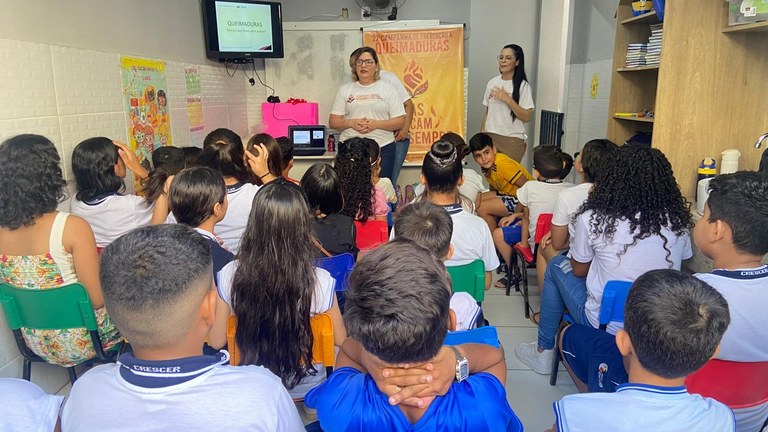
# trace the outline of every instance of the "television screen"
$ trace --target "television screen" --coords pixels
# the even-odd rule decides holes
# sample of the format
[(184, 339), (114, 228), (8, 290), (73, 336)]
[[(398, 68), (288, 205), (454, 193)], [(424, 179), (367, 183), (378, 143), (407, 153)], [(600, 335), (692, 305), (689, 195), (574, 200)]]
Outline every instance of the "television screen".
[(246, 0), (203, 0), (203, 14), (207, 53), (208, 58), (216, 60), (244, 60), (254, 58), (284, 58), (282, 27), (281, 4), (273, 2)]

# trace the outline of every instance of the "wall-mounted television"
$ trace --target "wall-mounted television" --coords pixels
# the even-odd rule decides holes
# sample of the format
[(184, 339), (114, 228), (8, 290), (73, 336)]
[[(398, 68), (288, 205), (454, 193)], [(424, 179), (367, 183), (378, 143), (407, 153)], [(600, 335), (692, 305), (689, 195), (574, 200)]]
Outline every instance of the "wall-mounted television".
[(284, 58), (281, 3), (255, 0), (202, 0), (202, 7), (206, 45), (207, 57), (213, 60), (228, 61), (244, 61), (256, 58)]

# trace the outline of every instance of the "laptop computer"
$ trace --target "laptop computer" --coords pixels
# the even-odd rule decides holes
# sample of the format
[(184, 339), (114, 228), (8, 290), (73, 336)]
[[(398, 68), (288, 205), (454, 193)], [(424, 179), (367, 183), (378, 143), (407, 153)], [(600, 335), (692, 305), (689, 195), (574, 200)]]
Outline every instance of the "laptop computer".
[(319, 156), (325, 154), (326, 128), (324, 125), (293, 125), (288, 127), (289, 138), (294, 146), (294, 156)]

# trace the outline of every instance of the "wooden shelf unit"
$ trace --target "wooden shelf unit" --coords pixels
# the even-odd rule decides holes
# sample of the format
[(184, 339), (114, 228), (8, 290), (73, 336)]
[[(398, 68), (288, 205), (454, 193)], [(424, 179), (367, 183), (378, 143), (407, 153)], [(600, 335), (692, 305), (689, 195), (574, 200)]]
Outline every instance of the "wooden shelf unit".
[(730, 26), (723, 28), (722, 32), (725, 33), (750, 32), (768, 32), (768, 21), (763, 21), (761, 22), (753, 23)]
[(659, 21), (656, 11), (652, 11), (638, 16), (632, 16), (629, 18), (620, 21), (620, 25), (635, 24), (649, 24), (658, 23)]
[(654, 123), (654, 118), (642, 117), (633, 117), (621, 116), (613, 115), (612, 118), (618, 120), (647, 123)]

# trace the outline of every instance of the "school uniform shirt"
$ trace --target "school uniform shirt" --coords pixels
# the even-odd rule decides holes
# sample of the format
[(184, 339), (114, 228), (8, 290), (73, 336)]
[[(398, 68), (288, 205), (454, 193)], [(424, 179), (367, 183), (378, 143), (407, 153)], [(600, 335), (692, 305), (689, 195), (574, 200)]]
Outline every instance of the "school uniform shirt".
[(452, 257), (444, 263), (447, 267), (464, 265), (478, 259), (483, 260), (486, 271), (492, 271), (500, 265), (491, 234), (487, 225), (480, 217), (467, 212), (458, 204), (453, 205), (443, 206), (452, 218), (454, 227), (451, 240), (454, 250)]
[(689, 394), (684, 387), (663, 387), (629, 383), (618, 386), (616, 393), (589, 393), (569, 395), (554, 403), (557, 432), (619, 432), (650, 431), (681, 432), (707, 431), (732, 432), (735, 428), (733, 412), (728, 407), (710, 398), (704, 398), (697, 394)]
[(379, 391), (373, 378), (369, 375), (351, 367), (343, 367), (334, 371), (327, 381), (307, 394), (304, 404), (316, 409), (321, 428), (327, 432), (350, 431), (387, 431), (396, 432), (417, 431), (421, 432), (444, 431), (471, 431), (475, 432), (494, 431), (522, 431), (522, 424), (508, 404), (504, 385), (493, 375), (483, 372), (471, 375), (462, 382), (454, 382), (445, 395), (435, 397), (420, 419), (412, 425), (399, 407), (390, 405), (387, 396)]
[[(487, 84), (483, 99), (483, 103), (487, 108), (488, 113), (485, 124), (485, 131), (508, 137), (516, 137), (525, 140), (527, 139), (525, 124), (518, 117), (513, 118), (511, 114), (511, 108), (504, 102), (496, 98), (490, 98), (491, 91), (495, 87), (499, 87), (512, 96), (514, 89), (513, 80), (503, 80), (499, 74), (490, 80)], [(524, 109), (533, 109), (534, 105), (531, 93), (531, 87), (527, 81), (523, 81), (520, 86), (519, 99), (518, 105)]]
[(552, 224), (559, 226), (568, 226), (569, 239), (573, 239), (575, 232), (575, 225), (571, 217), (576, 213), (586, 200), (593, 184), (586, 182), (565, 189), (560, 191), (557, 196), (553, 213)]
[(58, 419), (60, 407), (64, 399), (64, 396), (51, 395), (47, 394), (37, 385), (25, 380), (13, 378), (0, 378), (0, 431), (53, 431)]
[(462, 331), (476, 328), (477, 322), (481, 309), (474, 298), (468, 292), (456, 292), (452, 294), (450, 301), (450, 309), (453, 310), (456, 317), (456, 326), (455, 331)]
[[(328, 311), (332, 306), (335, 299), (335, 280), (327, 270), (315, 266), (316, 283), (311, 302), (310, 314), (314, 316)], [(292, 398), (301, 398), (311, 389), (316, 387), (326, 379), (326, 373), (325, 366), (321, 364), (315, 364), (317, 375), (308, 375), (298, 384), (294, 388), (289, 389), (289, 393)], [(217, 287), (220, 296), (230, 308), (232, 311), (232, 284), (239, 261), (235, 261), (231, 264), (226, 266), (220, 273), (221, 284)]]
[[(405, 115), (403, 103), (395, 88), (380, 79), (369, 85), (363, 85), (356, 81), (343, 84), (338, 90), (330, 113), (350, 119), (365, 118), (379, 120), (386, 120)], [(372, 138), (382, 147), (394, 142), (394, 132), (382, 129), (375, 129), (365, 134), (358, 132), (351, 127), (343, 130), (340, 136), (340, 141), (345, 141), (350, 138), (357, 137)]]
[[(483, 177), (475, 171), (468, 168), (463, 169), (464, 182), (458, 187), (459, 193), (470, 201), (472, 206), (466, 205), (464, 207), (465, 211), (474, 214), (475, 212), (475, 207), (478, 194), (489, 191), (489, 189), (483, 182)], [(425, 192), (426, 188), (424, 184), (418, 184), (414, 189), (414, 195), (419, 196)]]
[(535, 245), (535, 235), (537, 227), (537, 223), (540, 215), (546, 213), (553, 213), (559, 193), (573, 186), (572, 183), (565, 182), (559, 180), (533, 181), (526, 182), (517, 192), (517, 197), (520, 204), (527, 207), (529, 211), (529, 245), (533, 249)]
[(144, 198), (134, 195), (123, 195), (115, 193), (96, 197), (90, 200), (80, 201), (73, 197), (71, 201), (71, 214), (81, 217), (89, 223), (93, 231), (97, 247), (104, 248), (124, 234), (136, 228), (148, 225), (151, 221), (153, 210), (153, 205), (148, 204)]
[[(610, 280), (633, 281), (647, 271), (657, 269), (680, 269), (682, 260), (692, 257), (690, 237), (687, 233), (679, 236), (666, 227), (662, 228), (661, 233), (666, 239), (666, 251), (664, 247), (664, 239), (657, 234), (640, 240), (625, 250), (625, 245), (633, 244), (633, 233), (627, 220), (619, 220), (613, 238), (609, 239), (603, 235), (595, 236), (589, 223), (593, 212), (591, 210), (579, 215), (575, 224), (575, 233), (570, 245), (572, 259), (582, 263), (591, 262), (586, 278), (587, 296), (585, 307), (586, 315), (591, 325), (596, 328), (599, 326), (598, 317), (605, 283)], [(612, 322), (607, 328), (612, 335), (623, 326)], [(667, 261), (667, 250), (669, 250), (669, 261)]]
[(217, 286), (219, 285), (220, 273), (225, 267), (232, 264), (236, 259), (235, 255), (228, 251), (220, 245), (218, 239), (211, 233), (200, 228), (194, 228), (198, 233), (205, 237), (208, 242), (210, 247), (213, 267), (213, 272), (214, 280)]
[(530, 173), (515, 160), (502, 153), (497, 151), (494, 163), (491, 167), (483, 171), (484, 176), (492, 189), (503, 195), (512, 196), (516, 196), (519, 187), (514, 183), (520, 178), (523, 177), (529, 181), (534, 180)]
[(73, 386), (62, 413), (62, 429), (67, 432), (118, 431), (122, 432), (223, 430), (242, 431), (298, 431), (305, 430), (295, 406), (279, 378), (267, 369), (259, 366), (228, 366), (229, 356), (225, 350), (215, 355), (156, 361), (141, 360), (130, 354), (121, 355), (117, 363), (96, 366), (81, 376)]
[(248, 183), (239, 183), (227, 186), (228, 207), (226, 214), (222, 221), (218, 222), (215, 227), (215, 232), (222, 240), (226, 249), (236, 255), (239, 251), (240, 242), (247, 225), (252, 206), (253, 198), (261, 186)]

